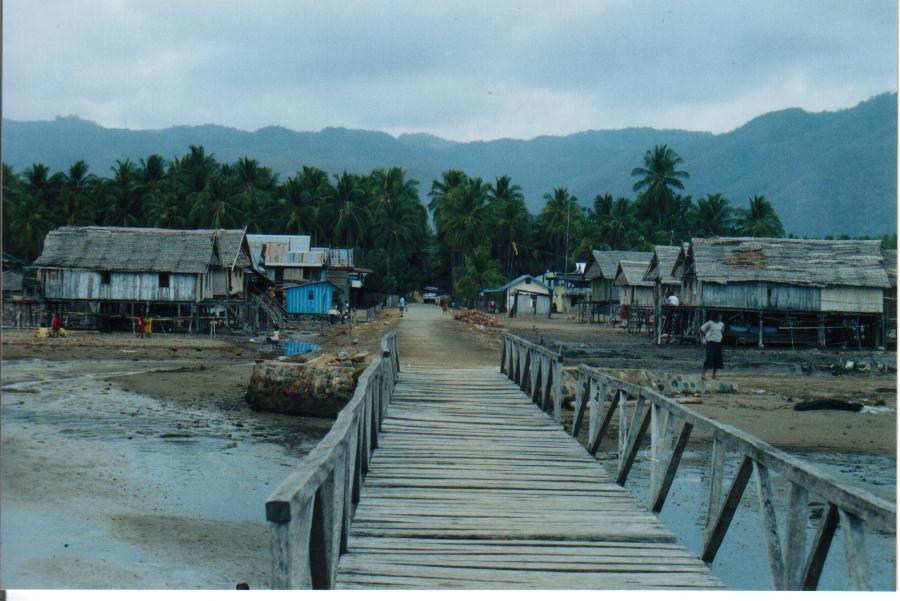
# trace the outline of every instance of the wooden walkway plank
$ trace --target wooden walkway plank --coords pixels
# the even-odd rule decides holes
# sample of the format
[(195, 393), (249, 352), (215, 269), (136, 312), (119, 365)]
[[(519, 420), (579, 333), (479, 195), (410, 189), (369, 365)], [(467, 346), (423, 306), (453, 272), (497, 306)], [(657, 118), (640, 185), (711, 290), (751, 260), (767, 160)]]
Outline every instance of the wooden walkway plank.
[(632, 589), (724, 588), (704, 564), (683, 547), (653, 513), (646, 511), (582, 448), (497, 369), (440, 369), (406, 368), (401, 373), (373, 455), (337, 574), (338, 588)]

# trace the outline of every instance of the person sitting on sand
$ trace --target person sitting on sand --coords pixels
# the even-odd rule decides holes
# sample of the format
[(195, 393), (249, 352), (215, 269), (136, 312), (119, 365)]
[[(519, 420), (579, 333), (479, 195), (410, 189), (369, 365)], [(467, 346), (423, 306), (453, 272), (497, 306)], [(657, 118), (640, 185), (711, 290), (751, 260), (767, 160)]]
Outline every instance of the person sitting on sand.
[(55, 338), (60, 337), (60, 330), (62, 325), (62, 321), (59, 314), (55, 314), (51, 322), (51, 330), (50, 337)]
[(708, 321), (702, 325), (700, 329), (706, 346), (706, 355), (701, 374), (701, 379), (706, 381), (706, 369), (712, 369), (712, 379), (717, 379), (716, 374), (718, 370), (723, 368), (723, 355), (721, 345), (725, 327), (721, 312), (715, 313), (715, 320)]

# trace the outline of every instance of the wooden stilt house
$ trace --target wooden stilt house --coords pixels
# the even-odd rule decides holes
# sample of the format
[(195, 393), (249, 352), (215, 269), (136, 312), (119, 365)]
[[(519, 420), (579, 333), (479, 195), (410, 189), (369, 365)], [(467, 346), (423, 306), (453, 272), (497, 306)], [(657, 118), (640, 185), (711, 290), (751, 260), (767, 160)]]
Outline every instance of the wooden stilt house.
[(711, 313), (722, 312), (727, 318), (726, 339), (762, 345), (766, 342), (793, 344), (812, 343), (822, 347), (831, 345), (880, 346), (883, 342), (884, 290), (890, 286), (879, 241), (853, 240), (844, 241), (753, 238), (693, 238), (689, 247), (680, 251), (673, 273), (682, 275), (683, 304), (694, 307), (693, 333)]
[(86, 227), (62, 227), (48, 233), (41, 256), (35, 262), (43, 296), (53, 309), (99, 319), (96, 326), (109, 325), (110, 319), (127, 321), (137, 315), (151, 315), (170, 318), (177, 322), (190, 321), (194, 326), (215, 307), (217, 314), (239, 321), (245, 317), (249, 294), (247, 272), (254, 270), (244, 230), (184, 230), (90, 226)]

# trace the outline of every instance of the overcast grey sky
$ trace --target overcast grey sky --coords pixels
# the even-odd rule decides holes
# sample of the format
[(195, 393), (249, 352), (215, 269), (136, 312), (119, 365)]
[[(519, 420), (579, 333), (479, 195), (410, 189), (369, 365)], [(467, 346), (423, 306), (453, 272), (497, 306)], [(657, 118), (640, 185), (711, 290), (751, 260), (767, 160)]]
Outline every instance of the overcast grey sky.
[(252, 0), (5, 0), (3, 31), (3, 112), (9, 119), (32, 120), (74, 114), (106, 126), (138, 129), (213, 123), (251, 130), (274, 124), (302, 131), (334, 126), (380, 130), (394, 134), (423, 131), (458, 140), (526, 137), (632, 126), (727, 131), (766, 111), (795, 106), (814, 111), (849, 107), (873, 95), (897, 89), (897, 5), (895, 0), (754, 0), (745, 2), (669, 0), (411, 2)]

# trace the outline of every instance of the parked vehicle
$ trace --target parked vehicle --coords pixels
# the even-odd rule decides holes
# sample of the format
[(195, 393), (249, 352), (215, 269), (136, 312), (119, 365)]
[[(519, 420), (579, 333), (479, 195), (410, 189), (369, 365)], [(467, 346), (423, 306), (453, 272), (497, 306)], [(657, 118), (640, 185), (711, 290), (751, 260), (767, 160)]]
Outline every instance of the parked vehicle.
[(436, 303), (439, 295), (439, 288), (432, 286), (427, 286), (423, 288), (422, 301), (424, 303)]

